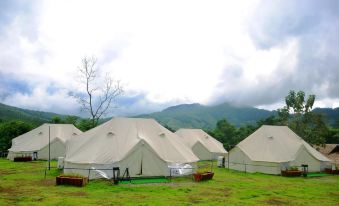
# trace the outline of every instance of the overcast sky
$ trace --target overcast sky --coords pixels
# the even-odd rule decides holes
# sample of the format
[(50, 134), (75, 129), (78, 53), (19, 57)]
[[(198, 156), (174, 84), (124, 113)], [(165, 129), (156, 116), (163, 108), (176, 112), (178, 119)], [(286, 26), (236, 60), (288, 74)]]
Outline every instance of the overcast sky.
[(324, 107), (339, 107), (339, 1), (314, 0), (252, 1), (186, 1), (182, 0), (159, 1), (99, 1), (70, 1), (26, 1), (0, 0), (0, 102), (19, 107), (68, 114), (79, 114), (79, 105), (67, 94), (71, 91), (81, 93), (83, 88), (79, 84), (77, 70), (84, 56), (95, 56), (99, 59), (97, 65), (103, 74), (109, 72), (112, 77), (123, 82), (125, 93), (118, 101), (119, 107), (113, 111), (112, 115), (129, 115), (157, 111), (169, 106), (184, 103), (198, 103), (209, 105), (226, 102), (269, 109), (275, 109), (283, 105), (283, 100), (290, 90), (302, 90), (309, 94), (315, 94), (317, 98), (315, 106)]

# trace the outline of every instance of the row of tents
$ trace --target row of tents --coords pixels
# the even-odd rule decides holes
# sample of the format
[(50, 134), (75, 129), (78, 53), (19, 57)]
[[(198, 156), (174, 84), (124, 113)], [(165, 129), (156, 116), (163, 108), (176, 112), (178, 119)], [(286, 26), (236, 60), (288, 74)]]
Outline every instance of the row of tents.
[(72, 125), (62, 124), (45, 124), (12, 140), (12, 146), (9, 150), (8, 159), (12, 160), (18, 156), (32, 156), (38, 159), (55, 159), (59, 157), (64, 157), (64, 172), (80, 174), (87, 176), (90, 169), (92, 171), (89, 178), (99, 178), (104, 176), (109, 178), (113, 176), (112, 167), (119, 167), (123, 172), (128, 168), (130, 177), (161, 176), (170, 176), (173, 168), (196, 168), (196, 163), (200, 160), (213, 160), (222, 155), (226, 161), (224, 166), (232, 169), (250, 172), (259, 172), (271, 174), (280, 174), (282, 169), (303, 164), (309, 165), (309, 171), (321, 171), (330, 164), (330, 160), (321, 154), (304, 141), (287, 127), (283, 126), (263, 126), (233, 148), (228, 154), (222, 144), (211, 136), (200, 129), (180, 129), (174, 133), (162, 126), (156, 121), (152, 119), (134, 118), (114, 118), (84, 133)]

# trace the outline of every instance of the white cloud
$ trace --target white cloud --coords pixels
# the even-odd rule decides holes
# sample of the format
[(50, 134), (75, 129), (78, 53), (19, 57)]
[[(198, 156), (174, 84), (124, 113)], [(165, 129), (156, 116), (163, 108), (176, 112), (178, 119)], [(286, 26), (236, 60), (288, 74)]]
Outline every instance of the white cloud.
[[(231, 101), (244, 104), (259, 105), (269, 108), (281, 101), (290, 89), (305, 89), (312, 92), (320, 92), (322, 99), (334, 87), (330, 84), (323, 83), (321, 88), (302, 87), (299, 80), (291, 79), (299, 67), (304, 40), (300, 35), (289, 35), (283, 38), (279, 35), (279, 28), (273, 27), (276, 20), (281, 25), (284, 36), (290, 31), (284, 22), (284, 15), (279, 13), (276, 6), (269, 5), (263, 6), (262, 1), (116, 1), (84, 1), (67, 0), (63, 1), (47, 1), (39, 2), (28, 15), (19, 11), (5, 28), (6, 35), (0, 42), (0, 72), (13, 74), (28, 82), (33, 89), (33, 94), (18, 93), (6, 99), (7, 103), (18, 106), (34, 108), (39, 108), (42, 104), (47, 111), (56, 106), (53, 102), (57, 96), (70, 104), (73, 110), (76, 106), (67, 95), (67, 90), (82, 90), (77, 81), (76, 72), (83, 56), (94, 55), (98, 57), (98, 64), (104, 72), (110, 72), (115, 78), (123, 81), (127, 96), (132, 98), (137, 94), (142, 94), (142, 100), (135, 100), (134, 107), (136, 111), (146, 107), (159, 108), (154, 105), (167, 105), (171, 103), (189, 103), (196, 102), (207, 104), (223, 101)], [(324, 44), (315, 55), (326, 58), (328, 45)], [(52, 85), (60, 89), (49, 95), (48, 89)], [(334, 105), (330, 97), (323, 105)], [(123, 105), (121, 110), (128, 111), (129, 105)], [(294, 29), (301, 21), (293, 24)], [(60, 107), (63, 112), (68, 109)], [(14, 96), (20, 100), (15, 102)], [(263, 7), (262, 14), (258, 15)], [(298, 11), (291, 14), (297, 15)], [(270, 17), (276, 15), (276, 19)], [(32, 21), (32, 25), (26, 23)], [(30, 103), (24, 103), (29, 99)]]

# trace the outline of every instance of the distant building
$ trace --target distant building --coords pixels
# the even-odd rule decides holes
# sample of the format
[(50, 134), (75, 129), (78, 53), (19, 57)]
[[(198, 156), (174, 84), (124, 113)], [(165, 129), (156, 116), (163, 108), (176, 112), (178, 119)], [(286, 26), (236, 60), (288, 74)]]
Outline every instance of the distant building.
[(334, 163), (339, 164), (339, 144), (326, 144), (322, 146), (314, 146), (316, 149), (318, 151), (324, 155), (329, 159), (333, 161)]

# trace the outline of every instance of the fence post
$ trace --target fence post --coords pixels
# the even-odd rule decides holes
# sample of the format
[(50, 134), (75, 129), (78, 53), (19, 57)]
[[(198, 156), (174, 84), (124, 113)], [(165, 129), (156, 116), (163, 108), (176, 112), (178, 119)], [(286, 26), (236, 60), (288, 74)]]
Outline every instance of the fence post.
[(90, 173), (91, 169), (89, 167), (88, 172), (88, 183), (90, 180)]
[(229, 157), (230, 153), (227, 154), (228, 162), (228, 171), (230, 168), (229, 161), (230, 161)]

